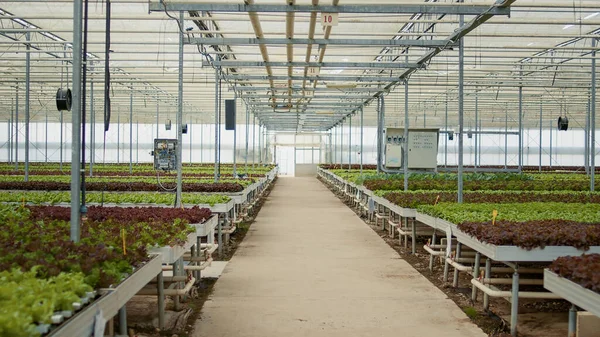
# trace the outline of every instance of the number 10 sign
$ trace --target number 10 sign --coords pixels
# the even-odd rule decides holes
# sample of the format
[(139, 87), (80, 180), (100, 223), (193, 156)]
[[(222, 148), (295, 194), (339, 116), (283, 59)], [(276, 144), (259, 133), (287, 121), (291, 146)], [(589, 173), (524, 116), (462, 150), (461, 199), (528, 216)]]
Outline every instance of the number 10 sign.
[(322, 26), (337, 26), (338, 24), (339, 13), (321, 13), (321, 22)]

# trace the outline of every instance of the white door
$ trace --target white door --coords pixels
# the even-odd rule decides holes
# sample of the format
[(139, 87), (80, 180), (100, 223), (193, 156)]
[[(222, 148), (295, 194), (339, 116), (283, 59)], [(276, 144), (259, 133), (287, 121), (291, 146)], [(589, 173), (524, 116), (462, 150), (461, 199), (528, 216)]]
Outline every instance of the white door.
[(279, 172), (281, 175), (294, 176), (295, 172), (295, 148), (291, 146), (277, 146), (276, 152), (277, 162), (276, 162), (279, 166)]

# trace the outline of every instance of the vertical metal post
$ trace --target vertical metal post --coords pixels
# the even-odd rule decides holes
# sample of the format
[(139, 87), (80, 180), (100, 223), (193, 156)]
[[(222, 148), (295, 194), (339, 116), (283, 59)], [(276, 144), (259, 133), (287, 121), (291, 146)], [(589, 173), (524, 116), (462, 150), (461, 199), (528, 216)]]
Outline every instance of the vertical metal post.
[(12, 145), (13, 140), (12, 127), (13, 123), (14, 103), (14, 99), (15, 98), (11, 99), (11, 111), (10, 118), (8, 126), (8, 135), (9, 139), (8, 146), (8, 152), (9, 158), (8, 162), (12, 165), (12, 158), (13, 158), (12, 154), (13, 144)]
[(188, 127), (189, 141), (190, 143), (189, 148), (189, 152), (190, 160), (189, 158), (190, 166), (192, 163), (192, 159), (193, 141), (192, 124), (192, 120), (190, 119)]
[(59, 167), (62, 172), (63, 162), (63, 135), (64, 131), (63, 116), (63, 111), (61, 111), (60, 114), (60, 162)]
[(136, 123), (136, 164), (139, 164), (139, 144), (140, 140), (139, 135), (139, 120), (137, 120)]
[[(236, 158), (237, 146), (237, 125), (234, 125), (234, 131), (233, 158), (233, 171), (234, 177), (237, 177), (237, 168), (236, 164), (237, 164)], [(237, 99), (235, 104), (237, 105)], [(236, 115), (237, 113), (237, 108), (236, 110)]]
[[(459, 151), (458, 158), (458, 203), (463, 203), (463, 176), (464, 166), (463, 168), (464, 142), (463, 132), (464, 130), (464, 37), (459, 40), (459, 75), (458, 98), (458, 113), (459, 133), (458, 144)], [(459, 20), (461, 28), (464, 24), (464, 15), (460, 15)], [(459, 2), (464, 2), (463, 0)]]
[[(404, 183), (404, 191), (408, 191), (408, 180), (409, 176), (408, 169), (408, 148), (409, 126), (409, 86), (408, 79), (405, 79), (404, 84), (404, 107), (405, 113), (404, 117), (403, 150), (403, 156), (402, 163)], [(383, 98), (382, 100), (381, 108), (384, 112), (385, 107)], [(408, 61), (408, 54), (405, 59)]]
[(348, 151), (348, 169), (351, 170), (352, 168), (352, 125), (352, 116), (350, 116), (349, 121), (349, 132)]
[(258, 161), (259, 167), (262, 163), (262, 146), (263, 148), (262, 139), (262, 126), (259, 120), (258, 131), (258, 157), (259, 157)]
[[(74, 0), (73, 9), (73, 77), (72, 86), (73, 84), (72, 96), (72, 124), (71, 169), (71, 198), (70, 239), (75, 242), (79, 242), (80, 236), (80, 201), (81, 175), (80, 171), (81, 165), (80, 157), (81, 131), (81, 113), (82, 109), (81, 102), (82, 76), (82, 0)], [(29, 87), (26, 91), (29, 92)]]
[(96, 126), (95, 122), (94, 99), (94, 83), (93, 76), (90, 80), (90, 117), (91, 121), (90, 134), (90, 162), (89, 160), (90, 165), (89, 170), (90, 168), (90, 177), (93, 176), (93, 167), (95, 163), (95, 152), (96, 148), (95, 137), (96, 133), (95, 132), (95, 126)]
[[(491, 278), (491, 259), (489, 258), (486, 259), (485, 272), (485, 278)], [(484, 293), (484, 302), (483, 307), (484, 305), (484, 310), (488, 310), (489, 308), (489, 295), (488, 295)]]
[(542, 170), (542, 147), (543, 133), (542, 135), (543, 129), (543, 118), (542, 120), (543, 114), (543, 108), (542, 101), (540, 101), (540, 108), (539, 127), (539, 172), (543, 171)]
[(7, 162), (10, 163), (11, 163), (11, 146), (10, 142), (11, 134), (11, 122), (10, 117), (7, 121), (7, 158), (8, 158)]
[(255, 147), (256, 143), (256, 114), (253, 115), (252, 134), (252, 168), (256, 167), (255, 166), (256, 160), (255, 152), (256, 153)]
[(333, 157), (332, 164), (334, 164), (337, 160), (337, 126), (334, 126), (333, 129)]
[(45, 116), (45, 161), (47, 164), (48, 160), (48, 112), (46, 109)]
[[(445, 138), (444, 158), (444, 167), (447, 167), (448, 159), (448, 150), (449, 134), (447, 134)], [(446, 92), (445, 109), (445, 127), (446, 131), (450, 131), (448, 129), (448, 92)]]
[(508, 107), (505, 107), (505, 129), (504, 142), (504, 168), (507, 169), (508, 149)]
[(156, 138), (159, 138), (159, 124), (160, 126), (159, 119), (159, 101), (158, 94), (157, 92), (156, 101)]
[(577, 330), (577, 309), (576, 307), (573, 303), (569, 311), (568, 328), (568, 335), (569, 337), (576, 336)]
[(333, 156), (333, 142), (332, 133), (332, 129), (329, 129), (328, 135), (329, 141), (328, 140), (328, 145), (329, 151), (328, 149), (329, 157), (329, 164), (333, 164), (334, 163)]
[(474, 157), (474, 164), (475, 170), (478, 166), (478, 116), (478, 95), (476, 91), (475, 100), (475, 123), (474, 144), (475, 148)]
[[(15, 170), (19, 170), (19, 161), (18, 157), (19, 153), (19, 124), (18, 126), (19, 120), (19, 86), (17, 82), (16, 86), (15, 101), (15, 141), (14, 139), (15, 145)], [(62, 168), (62, 129), (61, 131), (61, 170)], [(61, 125), (62, 123), (62, 110), (61, 112)]]
[(363, 156), (364, 130), (364, 110), (362, 106), (360, 109), (360, 125), (361, 123), (360, 132), (360, 173), (362, 176), (363, 170)]
[(595, 169), (596, 147), (595, 141), (596, 135), (596, 124), (595, 126), (596, 118), (596, 50), (595, 50), (597, 42), (596, 38), (592, 38), (592, 58), (591, 81), (592, 79), (591, 88), (591, 103), (590, 124), (591, 128), (590, 153), (591, 156), (590, 161), (590, 189), (592, 192), (595, 191)]
[(203, 136), (204, 124), (200, 124), (199, 127), (200, 125), (200, 163), (203, 163), (203, 154), (204, 150), (203, 148), (204, 138)]
[(133, 116), (133, 84), (131, 84), (130, 93), (130, 101), (129, 128), (129, 173), (132, 174), (133, 156), (133, 120), (132, 122)]
[[(454, 270), (453, 277), (453, 287), (458, 287), (459, 275), (459, 270), (455, 268)], [(456, 258), (459, 259), (462, 257), (462, 245), (459, 241), (456, 246)]]
[[(215, 131), (214, 154), (214, 181), (217, 182), (218, 180), (218, 170), (217, 166), (218, 156), (217, 150), (218, 136), (218, 130), (219, 106), (218, 108), (219, 102), (219, 97), (218, 93), (219, 89), (219, 69), (217, 66), (215, 69), (215, 114), (214, 118), (215, 126)], [(219, 58), (217, 55), (217, 61)]]
[(221, 136), (222, 130), (221, 125), (221, 121), (222, 115), (221, 117), (222, 109), (222, 81), (220, 77), (219, 79), (219, 94), (218, 96), (219, 100), (218, 105), (218, 142), (217, 141), (218, 147), (218, 160), (216, 164), (217, 164), (218, 170), (218, 177), (220, 180), (221, 166)]
[(518, 140), (518, 170), (520, 174), (522, 172), (523, 160), (523, 126), (522, 122), (523, 114), (523, 87), (519, 85), (519, 92), (518, 90), (519, 99), (518, 97), (519, 103), (519, 112), (518, 110), (519, 116), (518, 121), (519, 125)]
[(246, 104), (245, 109), (246, 124), (245, 127), (245, 173), (248, 174), (248, 160), (249, 140), (249, 126), (250, 118), (248, 110), (248, 106)]
[(119, 320), (119, 334), (122, 335), (127, 335), (127, 321), (126, 306), (121, 307), (118, 312)]
[(344, 169), (343, 168), (343, 151), (344, 147), (343, 136), (343, 120), (342, 123), (340, 125), (340, 168)]
[(165, 315), (164, 311), (165, 307), (164, 303), (165, 299), (164, 292), (164, 277), (162, 271), (160, 271), (157, 275), (157, 294), (158, 298), (157, 302), (158, 306), (158, 326), (160, 330), (163, 330), (165, 325)]
[(553, 123), (551, 120), (550, 124), (549, 133), (549, 139), (550, 143), (549, 148), (549, 166), (552, 167), (552, 160), (553, 142), (553, 136), (552, 138), (553, 132)]
[(591, 105), (590, 98), (588, 98), (586, 116), (584, 134), (584, 165), (586, 174), (589, 175), (590, 173), (590, 169), (589, 165), (590, 163), (589, 155), (590, 153), (589, 149), (590, 143), (590, 119)]
[(120, 143), (121, 145), (120, 134), (121, 127), (120, 120), (120, 115), (121, 114), (117, 115), (117, 162), (119, 165), (120, 161)]
[(518, 265), (516, 265), (514, 273), (512, 279), (512, 285), (511, 308), (511, 322), (510, 327), (511, 335), (515, 337), (517, 336), (517, 331), (518, 311), (519, 299), (518, 295), (519, 289), (519, 280)]
[[(477, 252), (475, 258), (475, 264), (473, 270), (473, 278), (476, 279), (479, 277), (480, 269), (481, 256), (480, 252)], [(477, 288), (474, 284), (472, 287), (472, 300), (474, 303), (477, 299)]]
[[(184, 51), (183, 43), (184, 43), (183, 31), (179, 31), (179, 53), (178, 76), (178, 101), (176, 121), (177, 133), (177, 177), (176, 198), (177, 200), (176, 207), (182, 207), (182, 163), (183, 143), (182, 139), (183, 109), (183, 73)], [(180, 27), (183, 27), (184, 21), (184, 13), (180, 12), (179, 19)]]
[[(26, 63), (25, 86), (25, 174), (24, 179), (26, 182), (29, 181), (29, 155), (30, 137), (29, 133), (30, 123), (30, 54), (30, 44), (28, 43), (26, 46)], [(29, 42), (30, 40), (30, 32), (26, 32), (26, 40)]]

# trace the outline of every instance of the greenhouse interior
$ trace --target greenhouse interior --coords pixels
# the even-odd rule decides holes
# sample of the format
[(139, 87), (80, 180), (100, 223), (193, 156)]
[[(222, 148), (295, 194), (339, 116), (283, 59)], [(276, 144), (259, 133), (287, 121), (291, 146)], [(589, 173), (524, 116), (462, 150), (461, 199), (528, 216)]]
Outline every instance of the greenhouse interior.
[(600, 4), (599, 0), (12, 0), (0, 2), (0, 240), (0, 337), (122, 337), (297, 336), (600, 337), (600, 193), (596, 191), (598, 48), (600, 41)]

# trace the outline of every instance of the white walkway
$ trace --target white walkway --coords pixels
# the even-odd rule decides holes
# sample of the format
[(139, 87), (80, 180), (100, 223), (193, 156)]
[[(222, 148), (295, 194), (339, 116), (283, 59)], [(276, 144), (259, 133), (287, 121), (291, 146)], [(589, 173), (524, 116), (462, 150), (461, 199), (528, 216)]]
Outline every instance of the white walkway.
[(251, 336), (256, 337), (333, 336), (454, 337), (486, 336), (453, 302), (409, 265), (375, 233), (315, 178), (280, 178), (248, 235), (216, 284), (213, 293), (204, 306), (201, 318), (196, 324), (194, 336), (219, 337)]

